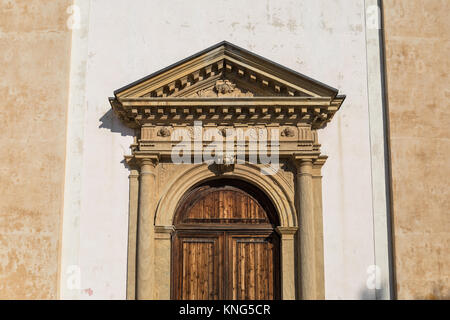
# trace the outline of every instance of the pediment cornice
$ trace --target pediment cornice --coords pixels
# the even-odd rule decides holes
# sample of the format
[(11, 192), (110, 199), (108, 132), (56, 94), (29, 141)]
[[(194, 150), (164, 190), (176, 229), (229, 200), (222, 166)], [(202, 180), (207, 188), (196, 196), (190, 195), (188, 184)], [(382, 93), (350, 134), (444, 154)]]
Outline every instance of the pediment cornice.
[(109, 99), (115, 112), (127, 126), (137, 127), (150, 122), (164, 123), (178, 123), (207, 118), (219, 121), (257, 121), (271, 123), (307, 122), (316, 128), (320, 128), (331, 119), (346, 97), (337, 95), (337, 90), (227, 42), (222, 42), (218, 44), (122, 88), (115, 91), (115, 97)]

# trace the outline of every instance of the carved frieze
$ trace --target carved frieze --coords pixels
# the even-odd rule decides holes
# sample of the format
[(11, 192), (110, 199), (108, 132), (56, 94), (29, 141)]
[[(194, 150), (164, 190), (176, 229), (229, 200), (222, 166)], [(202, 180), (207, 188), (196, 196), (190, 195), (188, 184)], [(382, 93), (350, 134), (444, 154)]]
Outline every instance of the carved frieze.
[(214, 85), (208, 88), (200, 90), (196, 92), (191, 96), (195, 97), (252, 97), (255, 95), (251, 91), (237, 87), (236, 85), (229, 80), (225, 79), (221, 79), (216, 81)]

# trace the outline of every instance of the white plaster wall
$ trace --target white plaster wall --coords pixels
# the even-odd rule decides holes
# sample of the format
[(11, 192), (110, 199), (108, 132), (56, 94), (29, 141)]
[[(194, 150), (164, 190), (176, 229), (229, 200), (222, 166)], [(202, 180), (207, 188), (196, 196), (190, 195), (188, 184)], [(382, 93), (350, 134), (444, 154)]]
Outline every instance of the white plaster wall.
[[(79, 263), (81, 270), (81, 285), (80, 298), (125, 299), (127, 242), (128, 172), (121, 162), (132, 140), (130, 130), (125, 128), (112, 116), (107, 98), (114, 90), (223, 40), (233, 43), (334, 87), (347, 95), (346, 101), (331, 124), (320, 133), (324, 153), (330, 157), (323, 171), (323, 190), (326, 299), (349, 299), (374, 298), (374, 293), (366, 288), (367, 266), (374, 264), (374, 251), (370, 152), (364, 17), (364, 0), (250, 1), (222, 1), (199, 0), (193, 1), (95, 0), (90, 3), (85, 96), (85, 114), (81, 172), (81, 196)], [(87, 18), (87, 14), (82, 12), (82, 18)]]

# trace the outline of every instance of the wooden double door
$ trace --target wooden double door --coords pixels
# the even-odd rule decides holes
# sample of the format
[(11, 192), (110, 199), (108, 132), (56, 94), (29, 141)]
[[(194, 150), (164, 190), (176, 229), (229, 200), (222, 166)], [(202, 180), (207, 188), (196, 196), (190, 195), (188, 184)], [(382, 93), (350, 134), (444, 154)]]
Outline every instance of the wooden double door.
[(222, 181), (200, 186), (187, 195), (177, 211), (176, 218), (175, 231), (172, 242), (172, 299), (200, 300), (245, 299), (267, 300), (280, 298), (279, 249), (279, 239), (273, 228), (275, 223), (271, 205), (263, 195), (249, 185), (234, 181), (225, 183)]

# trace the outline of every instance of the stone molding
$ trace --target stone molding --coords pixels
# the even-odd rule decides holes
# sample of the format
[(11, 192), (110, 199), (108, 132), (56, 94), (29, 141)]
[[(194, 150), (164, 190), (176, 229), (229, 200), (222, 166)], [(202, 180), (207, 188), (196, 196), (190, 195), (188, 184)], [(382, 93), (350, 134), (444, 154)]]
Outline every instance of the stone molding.
[[(241, 179), (253, 184), (262, 190), (269, 198), (273, 203), (278, 213), (281, 226), (289, 227), (293, 227), (297, 226), (297, 218), (294, 200), (294, 192), (293, 185), (287, 184), (280, 174), (272, 175), (261, 175), (260, 166), (247, 163), (243, 165), (237, 164), (232, 172), (225, 173), (220, 177)], [(155, 216), (155, 226), (171, 225), (173, 220), (177, 205), (185, 193), (193, 186), (203, 181), (218, 178), (209, 168), (207, 164), (200, 164), (198, 165), (192, 165), (186, 170), (180, 170), (173, 181), (165, 186), (161, 191), (163, 195), (159, 201)]]
[(276, 229), (277, 233), (283, 237), (290, 238), (294, 239), (294, 236), (298, 230), (298, 227), (285, 227), (277, 226)]

